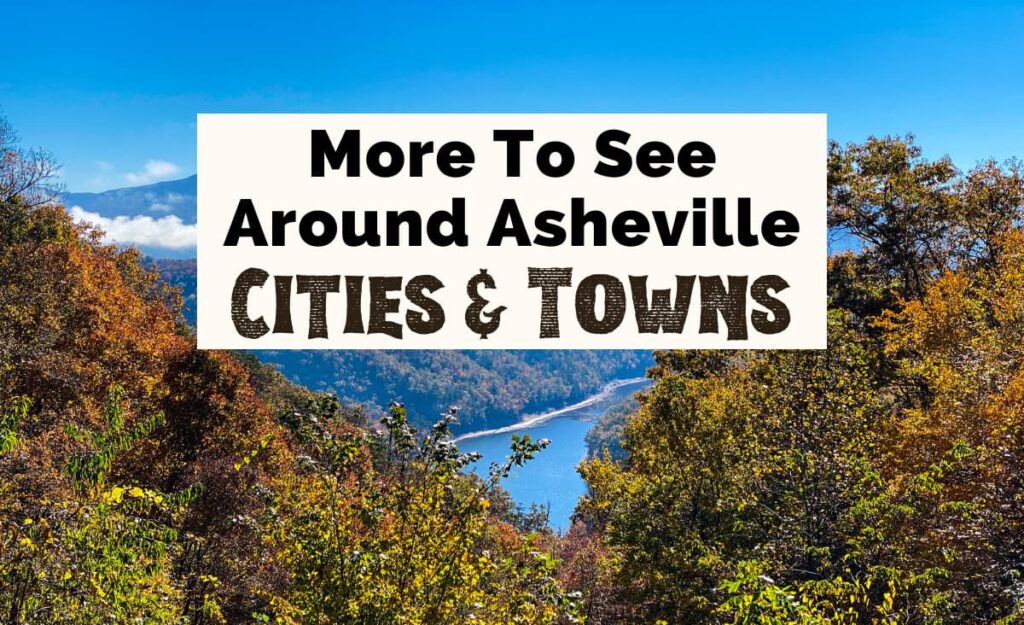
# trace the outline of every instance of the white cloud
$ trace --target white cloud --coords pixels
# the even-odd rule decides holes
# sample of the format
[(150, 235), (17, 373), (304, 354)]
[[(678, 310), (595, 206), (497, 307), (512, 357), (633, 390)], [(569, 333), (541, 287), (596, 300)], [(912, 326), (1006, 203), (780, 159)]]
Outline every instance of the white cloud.
[(143, 171), (139, 172), (133, 172), (124, 174), (125, 179), (129, 184), (136, 185), (142, 185), (147, 184), (176, 175), (181, 171), (179, 166), (168, 161), (160, 160), (148, 160), (144, 166)]
[[(182, 168), (175, 163), (159, 159), (151, 159), (144, 164), (140, 171), (130, 172), (122, 172), (112, 163), (108, 161), (93, 161), (94, 173), (88, 180), (88, 188), (80, 190), (101, 191), (127, 186), (135, 186), (144, 185), (176, 177), (182, 174)], [(167, 193), (165, 203), (170, 204), (175, 204), (183, 197), (178, 194)]]
[(184, 224), (178, 216), (170, 215), (156, 219), (147, 215), (104, 217), (96, 213), (87, 211), (79, 206), (72, 206), (68, 211), (76, 221), (89, 223), (105, 231), (104, 241), (122, 244), (139, 245), (171, 249), (184, 249), (196, 246), (197, 237), (196, 224)]

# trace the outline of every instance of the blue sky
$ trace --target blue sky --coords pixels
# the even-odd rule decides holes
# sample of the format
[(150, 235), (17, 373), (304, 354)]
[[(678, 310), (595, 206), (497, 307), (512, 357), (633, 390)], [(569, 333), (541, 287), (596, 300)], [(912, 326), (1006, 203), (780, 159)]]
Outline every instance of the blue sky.
[(824, 112), (830, 115), (830, 136), (841, 141), (861, 140), (871, 134), (914, 132), (931, 157), (949, 153), (962, 166), (985, 158), (1024, 155), (1024, 3), (951, 2), (903, 3), (692, 3), (456, 3), (336, 2), (299, 8), (297, 3), (63, 3), (15, 0), (4, 4), (5, 50), (0, 71), (0, 107), (29, 145), (47, 147), (64, 163), (63, 177), (70, 190), (91, 191), (192, 174), (195, 166), (194, 118), (197, 112), (491, 111), (503, 112)]

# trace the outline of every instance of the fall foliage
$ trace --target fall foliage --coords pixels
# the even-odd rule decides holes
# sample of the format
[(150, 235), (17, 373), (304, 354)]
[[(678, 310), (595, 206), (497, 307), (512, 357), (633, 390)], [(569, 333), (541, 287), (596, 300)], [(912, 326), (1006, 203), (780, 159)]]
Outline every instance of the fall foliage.
[[(1024, 620), (1024, 548), (1020, 384), (1024, 310), (1022, 297), (1024, 184), (1019, 163), (985, 163), (963, 174), (947, 158), (927, 161), (912, 139), (887, 137), (847, 146), (831, 145), (829, 157), (829, 224), (854, 250), (830, 258), (829, 348), (822, 352), (659, 353), (652, 374), (657, 383), (624, 427), (625, 458), (597, 457), (580, 468), (592, 491), (579, 505), (572, 540), (587, 538), (604, 552), (596, 578), (607, 580), (589, 590), (572, 575), (568, 586), (584, 589), (584, 611), (597, 623), (1009, 623)], [(567, 554), (567, 571), (579, 568)]]
[[(372, 429), (364, 410), (300, 387), (251, 357), (196, 350), (189, 330), (180, 323), (180, 299), (141, 264), (138, 253), (101, 244), (99, 233), (74, 223), (60, 205), (34, 201), (48, 171), (16, 162), (28, 153), (0, 143), (5, 158), (0, 177), (0, 343), (0, 621), (11, 624), (32, 623), (547, 623), (575, 621), (576, 602), (555, 580), (555, 562), (540, 533), (521, 534), (489, 504), (507, 499), (497, 486), (503, 467), (486, 483), (461, 472), (469, 460), (451, 444), (452, 411), (424, 438), (409, 425), (404, 408), (397, 406)], [(521, 465), (544, 445), (518, 440), (508, 462)]]

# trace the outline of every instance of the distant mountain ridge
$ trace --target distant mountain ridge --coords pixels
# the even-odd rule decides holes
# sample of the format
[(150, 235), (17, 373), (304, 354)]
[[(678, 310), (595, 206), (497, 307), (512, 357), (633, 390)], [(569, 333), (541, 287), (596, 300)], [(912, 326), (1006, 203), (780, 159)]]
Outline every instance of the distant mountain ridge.
[[(65, 207), (70, 211), (75, 207), (108, 220), (148, 218), (156, 221), (170, 217), (175, 217), (186, 226), (195, 224), (197, 217), (197, 176), (193, 175), (182, 179), (165, 181), (134, 187), (126, 187), (100, 192), (65, 193), (63, 197)], [(145, 254), (154, 258), (191, 258), (195, 256), (195, 247), (170, 247), (137, 241), (121, 241), (121, 243), (139, 248)], [(160, 224), (154, 227), (160, 229)]]
[(65, 193), (64, 198), (65, 206), (79, 206), (87, 210), (109, 218), (125, 215), (134, 215), (149, 214), (155, 216), (177, 215), (186, 223), (195, 223), (197, 212), (197, 176), (193, 175), (182, 179), (158, 182), (142, 186), (121, 188), (99, 192)]

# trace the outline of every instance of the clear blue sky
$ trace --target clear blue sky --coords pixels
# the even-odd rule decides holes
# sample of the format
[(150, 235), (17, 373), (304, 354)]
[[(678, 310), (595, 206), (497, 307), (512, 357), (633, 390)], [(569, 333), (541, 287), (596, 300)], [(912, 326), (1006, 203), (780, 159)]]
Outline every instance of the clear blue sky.
[(280, 4), (208, 2), (59, 3), (9, 0), (4, 9), (4, 53), (0, 65), (0, 108), (20, 132), (26, 144), (51, 149), (64, 164), (64, 178), (70, 190), (94, 190), (193, 173), (195, 165), (194, 115), (198, 112), (481, 111), (516, 112), (622, 111), (627, 112), (824, 112), (830, 115), (830, 136), (841, 141), (861, 140), (870, 134), (915, 132), (929, 155), (950, 154), (960, 164), (1024, 154), (1024, 3), (953, 2), (813, 3), (783, 7), (776, 3), (544, 3), (333, 2), (309, 8)]

